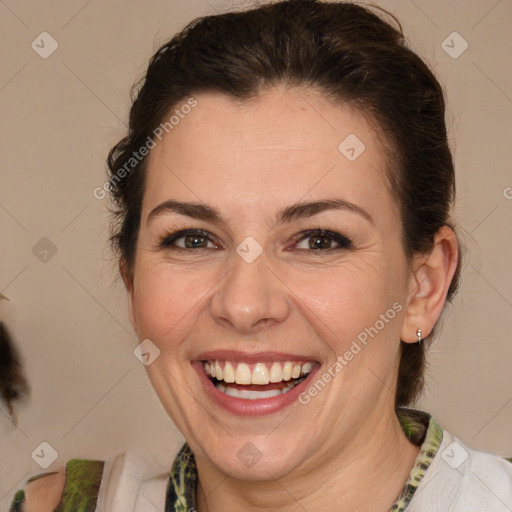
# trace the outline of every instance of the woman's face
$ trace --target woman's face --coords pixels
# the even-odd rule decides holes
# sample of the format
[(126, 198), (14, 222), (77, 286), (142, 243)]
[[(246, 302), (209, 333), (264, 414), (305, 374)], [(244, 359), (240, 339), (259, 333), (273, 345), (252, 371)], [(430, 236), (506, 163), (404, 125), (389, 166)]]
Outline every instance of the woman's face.
[[(399, 210), (386, 184), (383, 152), (375, 134), (360, 113), (327, 102), (319, 93), (273, 88), (253, 102), (239, 104), (222, 94), (202, 93), (195, 96), (197, 103), (150, 152), (132, 287), (129, 291), (132, 323), (141, 341), (148, 338), (161, 352), (146, 370), (165, 408), (189, 442), (199, 464), (209, 464), (234, 477), (251, 480), (278, 478), (295, 470), (306, 471), (350, 446), (362, 446), (373, 428), (393, 413), (400, 338), (411, 286), (411, 271), (401, 243)], [(205, 372), (205, 363), (224, 380), (219, 390)], [(174, 238), (170, 234), (180, 230), (191, 230)], [(306, 380), (294, 378), (307, 372)], [(330, 233), (315, 233), (318, 228)]]

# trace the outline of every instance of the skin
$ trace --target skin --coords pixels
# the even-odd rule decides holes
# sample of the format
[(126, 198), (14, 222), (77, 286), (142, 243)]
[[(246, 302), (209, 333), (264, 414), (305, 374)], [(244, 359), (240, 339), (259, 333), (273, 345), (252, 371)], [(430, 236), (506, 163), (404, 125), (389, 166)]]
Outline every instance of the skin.
[(25, 495), (24, 512), (51, 512), (55, 510), (60, 503), (65, 484), (66, 476), (65, 467), (61, 466), (47, 475), (32, 481), (25, 486)]
[[(372, 125), (362, 115), (344, 105), (329, 103), (319, 92), (277, 87), (265, 91), (255, 101), (240, 103), (218, 93), (206, 92), (195, 95), (198, 105), (151, 151), (132, 280), (121, 265), (129, 297), (130, 319), (140, 340), (150, 339), (162, 352), (146, 371), (164, 407), (188, 441), (197, 461), (199, 480), (197, 495), (198, 511), (245, 510), (359, 510), (388, 511), (406, 481), (419, 449), (407, 440), (394, 413), (395, 388), (398, 369), (400, 339), (413, 344), (419, 327), (427, 337), (440, 314), (457, 261), (457, 240), (452, 230), (444, 226), (438, 233), (432, 253), (407, 260), (401, 243), (399, 210), (386, 184), (384, 153)], [(261, 417), (239, 417), (211, 404), (191, 363), (204, 350), (278, 351), (309, 356), (320, 363), (319, 377), (347, 350), (358, 334), (378, 320), (396, 302), (403, 308), (307, 405), (295, 403), (279, 412)], [(295, 202), (338, 198), (365, 209), (372, 221), (349, 208), (326, 210), (309, 217), (277, 225), (277, 212)], [(148, 220), (149, 212), (168, 199), (210, 204), (225, 217), (225, 225), (168, 212)], [(214, 241), (203, 240), (205, 247), (177, 250), (159, 247), (159, 240), (172, 230), (192, 228), (206, 230)], [(311, 237), (297, 241), (294, 236), (321, 227), (352, 239), (353, 247), (321, 252), (310, 248)], [(367, 148), (353, 163), (337, 149), (348, 134), (356, 134)], [(263, 248), (263, 253), (250, 265), (235, 252), (238, 245), (249, 235)], [(236, 454), (249, 442), (262, 454), (259, 462), (247, 468)], [(339, 247), (335, 240), (328, 238), (333, 248)], [(184, 238), (175, 243), (184, 247)]]

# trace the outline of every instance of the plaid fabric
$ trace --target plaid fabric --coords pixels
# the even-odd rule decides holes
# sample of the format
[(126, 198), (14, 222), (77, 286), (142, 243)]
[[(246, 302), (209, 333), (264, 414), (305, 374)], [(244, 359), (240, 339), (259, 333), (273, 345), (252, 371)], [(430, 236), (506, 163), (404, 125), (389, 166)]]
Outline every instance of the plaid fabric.
[(398, 418), (405, 433), (414, 444), (421, 447), (420, 452), (417, 457), (408, 479), (403, 488), (398, 498), (390, 510), (390, 512), (401, 512), (405, 510), (410, 502), (416, 490), (438, 449), (441, 443), (443, 435), (442, 429), (433, 418), (425, 412), (408, 409), (398, 409), (397, 414)]
[(171, 475), (166, 497), (165, 512), (188, 512), (196, 510), (196, 496), (197, 470), (194, 456), (187, 443), (185, 443), (177, 455), (172, 466)]
[[(433, 457), (436, 453), (441, 442), (443, 433), (442, 429), (428, 413), (411, 409), (402, 408), (397, 411), (397, 416), (405, 433), (414, 444), (421, 446), (421, 450), (411, 471), (408, 479), (395, 503), (389, 512), (403, 512), (410, 502)], [(195, 460), (189, 446), (185, 443), (176, 457), (171, 472), (171, 477), (167, 493), (165, 512), (188, 512), (196, 509), (196, 498), (197, 470)]]

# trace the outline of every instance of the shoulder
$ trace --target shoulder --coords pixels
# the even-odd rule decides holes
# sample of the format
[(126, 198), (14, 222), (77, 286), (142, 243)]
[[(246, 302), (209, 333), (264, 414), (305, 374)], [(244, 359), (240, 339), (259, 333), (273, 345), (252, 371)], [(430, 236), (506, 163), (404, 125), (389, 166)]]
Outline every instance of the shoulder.
[[(10, 508), (10, 512), (52, 512), (64, 503), (73, 505), (73, 510), (80, 509), (74, 506), (79, 507), (96, 501), (101, 483), (104, 461), (81, 459), (70, 459), (67, 463), (51, 471), (35, 475), (27, 480), (23, 489), (19, 490), (16, 494)], [(82, 510), (89, 510), (87, 507)]]
[(65, 466), (61, 466), (54, 471), (37, 475), (27, 480), (25, 487), (21, 492), (18, 492), (11, 508), (12, 511), (35, 512), (53, 512), (60, 503), (65, 484)]
[(139, 510), (149, 511), (163, 510), (169, 474), (155, 475), (154, 468), (139, 456), (129, 453), (123, 453), (105, 460), (71, 459), (66, 464), (53, 471), (39, 474), (27, 480), (24, 488), (17, 492), (11, 505), (10, 512), (54, 512), (59, 506), (69, 510), (115, 510), (121, 512)]
[(118, 512), (157, 512), (165, 509), (165, 501), (170, 472), (160, 472), (147, 460), (133, 453), (126, 452), (121, 454), (106, 462), (102, 485), (98, 497), (98, 510), (114, 510)]
[(414, 512), (422, 510), (449, 510), (455, 512), (509, 512), (512, 508), (512, 463), (506, 459), (470, 448), (454, 435), (444, 430), (442, 441), (437, 452), (417, 489), (416, 495), (407, 511)]
[[(469, 494), (470, 490), (480, 497), (482, 503), (496, 503), (495, 510), (512, 510), (512, 463), (507, 459), (490, 454), (468, 448), (468, 463), (466, 483), (465, 487)], [(466, 503), (466, 499), (460, 501)]]

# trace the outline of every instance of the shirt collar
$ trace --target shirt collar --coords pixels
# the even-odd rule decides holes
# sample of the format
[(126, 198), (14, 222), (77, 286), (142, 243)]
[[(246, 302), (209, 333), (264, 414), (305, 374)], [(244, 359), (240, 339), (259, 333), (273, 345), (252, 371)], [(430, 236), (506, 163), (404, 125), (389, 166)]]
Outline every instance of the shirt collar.
[[(443, 430), (431, 415), (423, 411), (406, 408), (399, 408), (396, 413), (404, 432), (413, 444), (421, 447), (420, 451), (410, 472), (409, 477), (393, 506), (389, 512), (401, 512), (405, 510), (437, 451), (442, 440)], [(175, 459), (172, 468), (166, 498), (166, 512), (188, 512), (196, 509), (196, 499), (197, 469), (194, 456), (186, 442), (180, 450)]]

